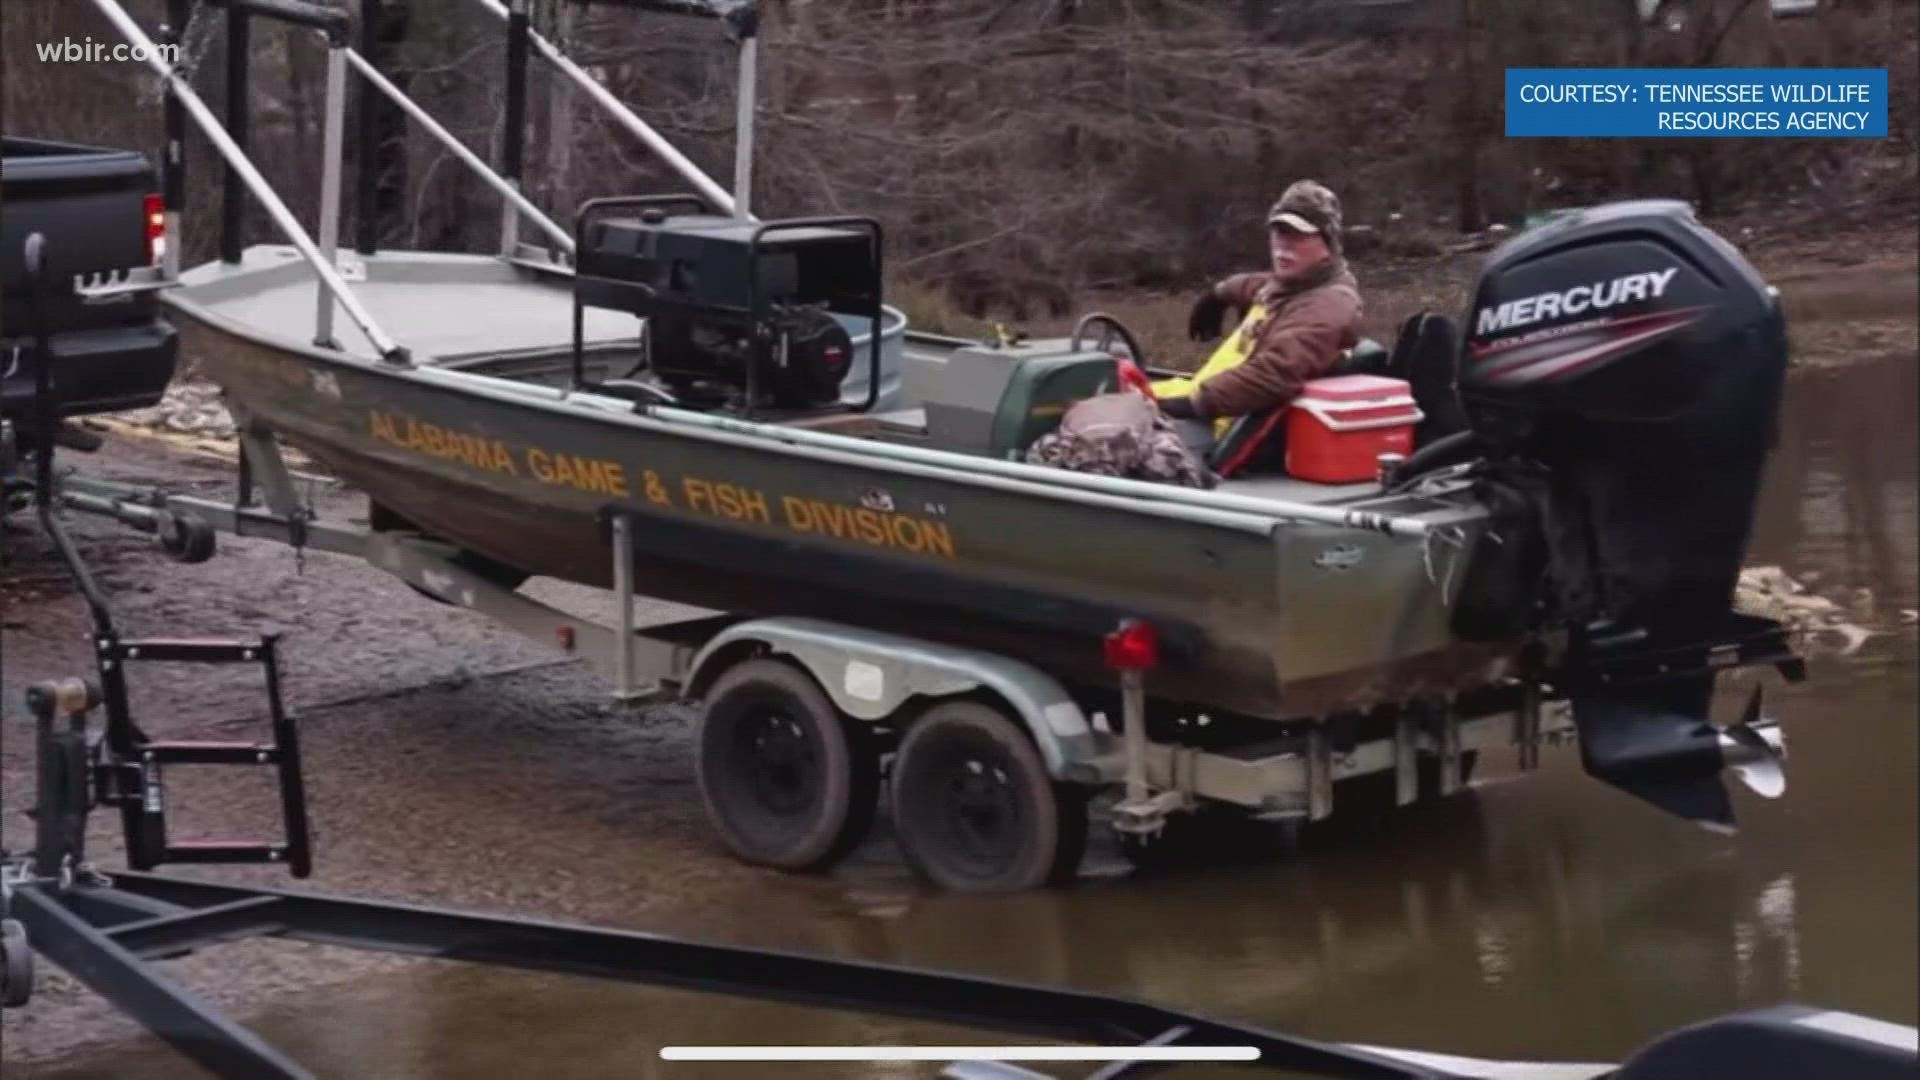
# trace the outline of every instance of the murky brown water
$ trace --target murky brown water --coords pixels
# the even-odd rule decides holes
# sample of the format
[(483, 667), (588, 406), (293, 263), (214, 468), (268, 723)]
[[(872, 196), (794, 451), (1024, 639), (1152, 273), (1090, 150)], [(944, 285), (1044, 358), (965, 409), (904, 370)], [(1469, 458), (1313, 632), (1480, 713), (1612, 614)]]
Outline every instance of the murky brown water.
[[(1915, 760), (1920, 754), (1915, 633), (1898, 612), (1920, 606), (1916, 582), (1917, 364), (1909, 360), (1797, 376), (1752, 557), (1837, 586), (1871, 588), (1882, 634), (1853, 656), (1816, 659), (1809, 683), (1787, 688), (1768, 675), (1769, 700), (1790, 737), (1789, 794), (1778, 803), (1737, 795), (1744, 831), (1732, 840), (1694, 830), (1583, 776), (1567, 754), (1522, 781), (1502, 783), (1500, 761), (1478, 796), (1378, 835), (1254, 867), (1221, 867), (1148, 882), (1098, 876), (1068, 890), (989, 900), (922, 895), (881, 845), (828, 882), (771, 878), (751, 902), (679, 905), (647, 923), (653, 929), (1115, 991), (1308, 1035), (1499, 1057), (1613, 1060), (1664, 1030), (1724, 1012), (1791, 999), (1912, 1023), (1920, 1011)], [(770, 1066), (663, 1066), (656, 1049), (671, 1042), (1007, 1041), (991, 1036), (558, 978), (426, 964), (346, 988), (312, 992), (252, 1020), (258, 1029), (324, 1075), (364, 1077), (587, 1076), (737, 1077), (775, 1075)], [(193, 1075), (171, 1055), (148, 1053), (44, 1075)], [(931, 1076), (927, 1068), (837, 1066), (778, 1070), (778, 1075)], [(647, 888), (649, 868), (608, 869), (607, 889)]]

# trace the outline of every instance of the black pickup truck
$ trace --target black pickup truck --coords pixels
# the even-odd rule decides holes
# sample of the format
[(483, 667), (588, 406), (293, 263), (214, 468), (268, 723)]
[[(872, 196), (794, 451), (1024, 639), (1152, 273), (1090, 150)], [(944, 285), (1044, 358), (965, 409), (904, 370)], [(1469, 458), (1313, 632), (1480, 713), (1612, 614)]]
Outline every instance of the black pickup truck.
[[(113, 288), (128, 273), (159, 262), (163, 219), (154, 168), (137, 152), (14, 137), (0, 138), (0, 419), (8, 420), (21, 449), (28, 449), (35, 428), (30, 407), (34, 390), (33, 347), (36, 315), (43, 320), (53, 351), (52, 379), (61, 417), (148, 407), (158, 402), (174, 373), (178, 346), (175, 329), (162, 317), (158, 292), (152, 288)], [(26, 269), (25, 244), (35, 231), (43, 235), (51, 285), (36, 313)], [(108, 287), (86, 296), (74, 290), (75, 277)]]

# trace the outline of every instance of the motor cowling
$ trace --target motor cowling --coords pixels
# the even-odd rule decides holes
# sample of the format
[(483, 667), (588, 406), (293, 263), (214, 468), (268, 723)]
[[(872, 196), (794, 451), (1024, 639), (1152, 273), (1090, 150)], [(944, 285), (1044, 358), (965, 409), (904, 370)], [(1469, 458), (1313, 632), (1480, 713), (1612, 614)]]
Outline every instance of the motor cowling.
[(1766, 458), (1774, 440), (1787, 360), (1785, 326), (1776, 295), (1738, 251), (1698, 223), (1683, 202), (1637, 200), (1580, 211), (1516, 238), (1494, 252), (1477, 283), (1458, 359), (1457, 383), (1462, 404), (1492, 463), (1492, 472), (1543, 491), (1542, 523), (1550, 556), (1554, 615), (1574, 625), (1609, 623), (1656, 641), (1695, 640), (1724, 624), (1746, 546)]

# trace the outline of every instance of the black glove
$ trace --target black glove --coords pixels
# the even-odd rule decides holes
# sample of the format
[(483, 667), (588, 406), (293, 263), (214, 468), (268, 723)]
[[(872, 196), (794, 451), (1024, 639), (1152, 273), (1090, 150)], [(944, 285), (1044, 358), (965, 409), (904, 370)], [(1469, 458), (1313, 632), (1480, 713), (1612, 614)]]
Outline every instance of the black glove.
[(1214, 295), (1210, 288), (1195, 301), (1190, 310), (1188, 332), (1190, 340), (1201, 342), (1213, 340), (1219, 336), (1221, 320), (1228, 308), (1227, 302)]
[(1168, 417), (1178, 419), (1199, 419), (1190, 395), (1161, 399), (1159, 403), (1162, 413)]

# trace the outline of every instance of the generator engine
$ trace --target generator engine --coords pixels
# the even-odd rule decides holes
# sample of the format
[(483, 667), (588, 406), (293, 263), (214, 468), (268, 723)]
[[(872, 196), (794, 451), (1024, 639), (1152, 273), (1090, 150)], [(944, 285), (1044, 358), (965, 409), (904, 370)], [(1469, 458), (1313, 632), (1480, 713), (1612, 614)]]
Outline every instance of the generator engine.
[(841, 384), (851, 367), (853, 350), (851, 336), (823, 305), (775, 307), (757, 325), (748, 321), (681, 315), (653, 316), (649, 337), (650, 366), (657, 377), (684, 400), (718, 402), (746, 393), (758, 378), (758, 405), (798, 411), (830, 405), (839, 400)]
[[(577, 245), (575, 341), (579, 358), (579, 308), (590, 306), (626, 311), (647, 321), (645, 367), (652, 379), (688, 407), (805, 411), (840, 407), (842, 383), (856, 361), (852, 326), (869, 321), (868, 343), (878, 385), (881, 244), (878, 224), (867, 218), (807, 219), (758, 222), (703, 213), (668, 214), (666, 204), (687, 202), (691, 197), (598, 200), (583, 207)], [(618, 217), (604, 213), (623, 208), (634, 213)]]

